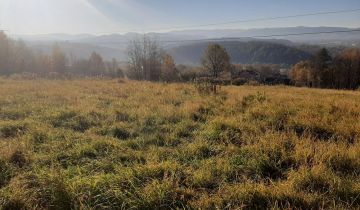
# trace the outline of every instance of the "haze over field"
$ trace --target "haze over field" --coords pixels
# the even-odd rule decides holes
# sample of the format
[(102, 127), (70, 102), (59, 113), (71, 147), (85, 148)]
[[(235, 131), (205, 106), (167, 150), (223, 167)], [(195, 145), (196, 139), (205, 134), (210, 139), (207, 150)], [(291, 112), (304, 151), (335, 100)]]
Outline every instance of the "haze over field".
[[(163, 33), (148, 33), (147, 35), (159, 41), (162, 47), (168, 50), (175, 59), (177, 63), (186, 64), (198, 64), (198, 59), (201, 55), (204, 49), (203, 45), (213, 41), (202, 41), (205, 39), (215, 39), (241, 37), (231, 41), (239, 41), (238, 45), (243, 45), (249, 42), (259, 42), (257, 45), (266, 43), (271, 44), (281, 44), (283, 48), (288, 48), (292, 50), (297, 50), (295, 46), (306, 44), (336, 47), (348, 46), (360, 46), (360, 31), (356, 31), (347, 33), (316, 34), (303, 36), (284, 36), (272, 37), (270, 35), (285, 34), (312, 33), (322, 32), (341, 31), (353, 30), (349, 28), (333, 27), (288, 27), (286, 28), (273, 28), (251, 29), (247, 30), (241, 29), (223, 29), (201, 30), (193, 30), (175, 31)], [(50, 52), (54, 42), (57, 42), (67, 54), (71, 54), (81, 58), (86, 58), (94, 51), (101, 53), (107, 59), (116, 58), (122, 61), (126, 61), (127, 57), (126, 51), (129, 41), (142, 36), (140, 33), (129, 33), (125, 34), (117, 34), (99, 35), (83, 34), (79, 35), (61, 34), (25, 35), (13, 35), (12, 37), (26, 41), (32, 48), (45, 52)], [(239, 54), (230, 49), (229, 50), (235, 62), (250, 63), (255, 62), (266, 63), (266, 60), (260, 60), (249, 58), (252, 57), (251, 53), (245, 53), (245, 56), (239, 57)], [(289, 61), (280, 55), (274, 63), (289, 63), (293, 65), (294, 61)], [(256, 36), (270, 36), (270, 37), (259, 38)], [(295, 62), (301, 60), (302, 55), (298, 55), (301, 56)], [(309, 52), (303, 52), (299, 54), (304, 54)]]

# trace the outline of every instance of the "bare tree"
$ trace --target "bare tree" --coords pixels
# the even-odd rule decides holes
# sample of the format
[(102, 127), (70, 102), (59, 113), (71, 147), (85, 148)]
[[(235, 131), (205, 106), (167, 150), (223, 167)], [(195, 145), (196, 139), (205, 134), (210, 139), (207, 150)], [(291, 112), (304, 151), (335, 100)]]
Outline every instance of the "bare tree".
[(210, 72), (212, 77), (217, 78), (221, 72), (225, 71), (230, 69), (231, 64), (230, 61), (230, 57), (226, 51), (221, 45), (217, 44), (209, 44), (209, 45), (205, 51), (202, 60), (202, 64), (205, 69)]
[(137, 39), (131, 41), (128, 47), (128, 55), (129, 73), (129, 77), (133, 79), (140, 80), (147, 80), (156, 81), (160, 79), (161, 66), (162, 56), (162, 51), (157, 42), (146, 36), (141, 39)]

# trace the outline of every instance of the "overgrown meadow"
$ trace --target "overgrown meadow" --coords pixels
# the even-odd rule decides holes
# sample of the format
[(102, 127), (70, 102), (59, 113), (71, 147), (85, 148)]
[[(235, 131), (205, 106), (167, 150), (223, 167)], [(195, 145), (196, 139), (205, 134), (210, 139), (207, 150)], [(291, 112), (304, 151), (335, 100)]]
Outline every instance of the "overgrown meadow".
[(192, 84), (168, 84), (119, 80), (22, 80), (0, 79), (0, 209), (360, 209), (360, 92), (313, 89), (278, 86), (260, 86), (222, 87), (218, 94), (200, 94)]

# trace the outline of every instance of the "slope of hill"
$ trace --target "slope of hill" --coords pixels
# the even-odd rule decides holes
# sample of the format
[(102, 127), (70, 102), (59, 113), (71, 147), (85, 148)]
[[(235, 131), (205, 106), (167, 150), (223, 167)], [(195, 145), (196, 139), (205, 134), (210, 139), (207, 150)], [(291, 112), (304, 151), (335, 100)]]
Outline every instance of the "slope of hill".
[[(245, 41), (227, 41), (217, 42), (225, 47), (231, 56), (234, 63), (262, 63), (285, 64), (292, 64), (310, 57), (311, 53), (298, 49), (293, 46), (285, 40), (268, 40), (244, 39)], [(124, 61), (127, 59), (126, 52), (126, 44), (114, 42), (113, 45), (106, 43), (102, 44), (99, 39), (97, 44), (78, 43), (66, 41), (58, 42), (57, 43), (68, 56), (79, 58), (88, 58), (92, 51), (100, 53), (107, 60), (114, 58), (120, 61)], [(209, 42), (193, 42), (191, 43), (181, 43), (181, 45), (173, 46), (163, 46), (168, 53), (172, 55), (178, 64), (198, 64), (203, 53)], [(46, 41), (48, 42), (41, 41), (43, 42), (28, 42), (28, 44), (32, 49), (46, 53), (50, 53), (54, 42)], [(282, 43), (287, 43), (289, 44), (280, 44)]]
[[(224, 41), (218, 43), (225, 47), (232, 58), (232, 62), (237, 63), (261, 63), (284, 64), (293, 64), (298, 62), (298, 61), (307, 59), (311, 57), (311, 54), (293, 47), (275, 43), (259, 41), (242, 42), (236, 41)], [(173, 56), (177, 63), (198, 64), (205, 49), (209, 43), (207, 42), (201, 42), (203, 43), (198, 43), (181, 46), (170, 49), (169, 53)]]
[(199, 94), (193, 84), (172, 84), (110, 80), (13, 80), (0, 78), (0, 209), (206, 209), (360, 209), (360, 118), (360, 92), (298, 88), (279, 86), (224, 86), (219, 95)]

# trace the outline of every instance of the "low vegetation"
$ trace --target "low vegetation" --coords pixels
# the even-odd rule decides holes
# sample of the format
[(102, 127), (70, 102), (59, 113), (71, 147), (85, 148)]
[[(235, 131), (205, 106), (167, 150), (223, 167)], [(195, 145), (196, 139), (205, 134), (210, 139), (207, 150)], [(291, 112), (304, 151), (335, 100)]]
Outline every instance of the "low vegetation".
[(290, 72), (290, 76), (295, 86), (302, 86), (323, 88), (342, 89), (358, 89), (360, 86), (360, 50), (357, 48), (350, 48), (339, 53), (333, 58), (325, 48), (321, 50), (311, 59), (306, 61), (302, 61), (295, 65)]
[[(171, 49), (168, 53), (162, 48), (159, 42), (147, 35), (129, 41), (127, 51), (127, 61), (118, 62), (114, 57), (111, 61), (104, 60), (100, 54), (92, 52), (88, 59), (78, 59), (72, 55), (66, 55), (56, 43), (49, 54), (44, 54), (40, 51), (34, 51), (31, 47), (27, 47), (24, 42), (11, 39), (4, 32), (0, 30), (0, 76), (6, 76), (12, 78), (26, 78), (68, 79), (92, 77), (111, 78), (125, 78), (142, 81), (169, 82), (192, 82), (206, 79), (211, 85), (224, 84), (241, 85), (245, 84), (288, 85), (335, 89), (346, 89), (355, 90), (360, 88), (360, 48), (346, 48), (340, 51), (341, 48), (332, 54), (324, 47), (313, 54), (305, 53), (300, 50), (290, 50), (284, 46), (265, 42), (259, 45), (252, 42), (243, 49), (235, 44), (238, 42), (201, 43), (200, 51), (194, 50), (186, 55), (197, 59), (203, 65), (189, 66), (181, 64), (176, 64), (175, 60), (171, 55)], [(282, 63), (273, 59), (266, 59), (262, 62), (258, 62), (256, 57), (274, 56), (283, 59), (294, 58), (290, 63)], [(249, 59), (249, 56), (255, 58), (251, 62), (239, 61), (239, 57)], [(255, 51), (251, 53), (234, 53), (234, 46), (236, 50)], [(203, 56), (191, 56), (195, 53)]]
[(168, 84), (119, 80), (20, 80), (0, 79), (0, 209), (226, 209), (360, 209), (360, 92), (312, 89), (281, 86), (266, 87), (260, 86), (222, 87), (216, 95), (198, 92), (195, 86), (188, 84)]

